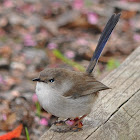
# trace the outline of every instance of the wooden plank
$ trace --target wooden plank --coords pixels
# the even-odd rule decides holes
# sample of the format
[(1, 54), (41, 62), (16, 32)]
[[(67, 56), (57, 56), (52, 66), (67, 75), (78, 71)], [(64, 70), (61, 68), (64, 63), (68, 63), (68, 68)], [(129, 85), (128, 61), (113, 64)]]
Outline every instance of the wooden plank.
[(99, 140), (113, 140), (131, 140), (136, 139), (136, 140), (140, 139), (140, 132), (139, 134), (140, 128), (140, 47), (139, 47), (129, 56), (121, 66), (112, 72), (106, 77), (102, 81), (103, 83), (112, 88), (112, 89), (100, 92), (99, 96), (93, 107), (91, 114), (85, 119), (84, 123), (84, 127), (83, 131), (78, 132), (74, 132), (60, 133), (49, 130), (39, 139), (42, 140), (79, 140), (77, 139), (84, 140), (94, 140), (92, 139)]

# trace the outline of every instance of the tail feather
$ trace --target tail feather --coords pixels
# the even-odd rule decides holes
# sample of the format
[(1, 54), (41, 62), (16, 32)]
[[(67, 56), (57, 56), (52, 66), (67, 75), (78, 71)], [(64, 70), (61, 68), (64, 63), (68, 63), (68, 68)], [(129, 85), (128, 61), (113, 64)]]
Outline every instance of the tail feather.
[(91, 73), (93, 70), (96, 64), (97, 63), (102, 51), (106, 44), (112, 32), (116, 25), (119, 20), (121, 14), (120, 13), (118, 14), (113, 14), (107, 23), (103, 31), (99, 40), (95, 51), (91, 59), (89, 66), (88, 66), (86, 71), (87, 73)]

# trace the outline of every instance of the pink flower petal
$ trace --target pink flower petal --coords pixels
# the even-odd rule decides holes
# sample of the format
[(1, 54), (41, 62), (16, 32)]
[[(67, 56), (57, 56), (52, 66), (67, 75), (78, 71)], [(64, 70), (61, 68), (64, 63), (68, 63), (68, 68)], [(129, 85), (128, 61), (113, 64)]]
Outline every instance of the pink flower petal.
[(3, 114), (2, 117), (5, 122), (7, 119), (7, 118), (6, 114)]
[(32, 99), (32, 101), (36, 103), (38, 100), (37, 95), (35, 94), (33, 94)]
[(67, 123), (65, 124), (72, 125), (76, 122), (73, 120), (69, 120), (65, 122)]
[(83, 38), (79, 38), (81, 39), (78, 39), (76, 43), (78, 44), (76, 45), (84, 45), (82, 46), (88, 45), (88, 41), (87, 41)]
[(92, 14), (91, 12), (87, 14), (88, 22), (91, 24), (97, 24), (98, 22), (98, 18), (97, 14), (93, 13)]
[(43, 118), (42, 118), (39, 123), (41, 124), (39, 125), (42, 125), (47, 126), (48, 124), (48, 123), (47, 119)]
[(72, 51), (70, 50), (66, 52), (65, 55), (66, 57), (70, 58), (74, 58), (75, 57), (75, 53)]
[(74, 9), (79, 10), (84, 7), (84, 1), (82, 0), (74, 0), (73, 3), (73, 7)]
[(138, 42), (140, 41), (140, 34), (134, 34), (133, 39)]
[(8, 8), (9, 8), (13, 7), (13, 3), (12, 0), (4, 0), (4, 6)]
[(33, 39), (32, 35), (28, 34), (27, 33), (24, 37), (24, 45), (27, 46), (35, 46), (36, 45), (36, 41)]
[(50, 43), (46, 46), (50, 49), (56, 49), (57, 48), (57, 44), (53, 43)]

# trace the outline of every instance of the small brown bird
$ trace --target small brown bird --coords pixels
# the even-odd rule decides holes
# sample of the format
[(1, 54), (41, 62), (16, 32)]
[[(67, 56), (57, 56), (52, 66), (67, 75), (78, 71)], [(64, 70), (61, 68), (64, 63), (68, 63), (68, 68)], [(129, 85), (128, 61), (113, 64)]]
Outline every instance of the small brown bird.
[(46, 68), (45, 70), (41, 71), (39, 77), (34, 79), (33, 80), (33, 81), (37, 81), (36, 89), (36, 93), (38, 97), (38, 99), (42, 107), (48, 112), (55, 116), (72, 120), (72, 118), (74, 118), (81, 117), (78, 119), (73, 119), (75, 120), (71, 127), (76, 126), (80, 129), (81, 120), (90, 113), (93, 105), (97, 98), (97, 95), (99, 91), (109, 89), (109, 88), (100, 82), (96, 80), (92, 74), (91, 74), (96, 64), (105, 45), (118, 21), (120, 17), (120, 14), (113, 14), (106, 25), (105, 28), (102, 33), (97, 46), (86, 72), (78, 72), (60, 68)]

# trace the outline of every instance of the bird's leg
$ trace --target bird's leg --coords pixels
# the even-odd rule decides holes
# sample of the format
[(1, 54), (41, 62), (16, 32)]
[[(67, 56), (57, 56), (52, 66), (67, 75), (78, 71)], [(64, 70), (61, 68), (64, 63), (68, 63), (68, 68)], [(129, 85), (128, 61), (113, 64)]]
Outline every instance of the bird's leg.
[(70, 120), (70, 119), (66, 121), (66, 123), (69, 127), (73, 128), (73, 127), (77, 128), (76, 127), (81, 129), (83, 125), (81, 121), (83, 118), (87, 116), (88, 115), (84, 115), (80, 118), (78, 118), (78, 117), (73, 120)]
[(83, 124), (82, 124), (81, 120), (87, 116), (88, 115), (83, 115), (82, 117), (77, 119), (77, 118), (73, 120), (75, 121), (72, 125), (71, 127), (78, 125), (78, 127), (82, 128)]
[(84, 115), (80, 118), (76, 118), (73, 120), (69, 120), (65, 123), (71, 128), (69, 129), (76, 132), (82, 130), (83, 125), (81, 121), (81, 120), (87, 116), (88, 115)]

